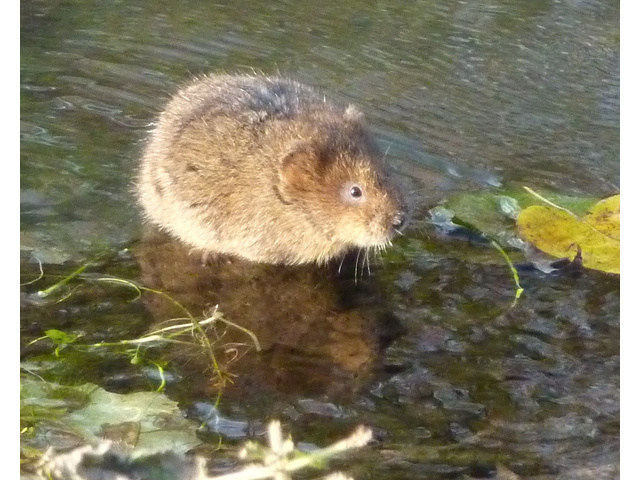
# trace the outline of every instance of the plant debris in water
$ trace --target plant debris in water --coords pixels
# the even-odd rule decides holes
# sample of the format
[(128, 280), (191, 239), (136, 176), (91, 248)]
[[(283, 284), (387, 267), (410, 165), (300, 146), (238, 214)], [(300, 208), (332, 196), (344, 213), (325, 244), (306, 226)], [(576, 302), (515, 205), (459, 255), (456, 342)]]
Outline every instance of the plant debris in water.
[[(463, 229), (478, 238), (489, 242), (510, 262), (505, 251), (501, 249), (501, 245), (510, 245), (523, 249), (528, 256), (535, 255), (523, 240), (556, 259), (568, 260), (551, 264), (556, 269), (567, 267), (571, 269), (582, 267), (620, 274), (620, 195), (615, 195), (594, 204), (594, 200), (547, 194), (541, 195), (524, 186), (526, 193), (514, 192), (498, 194), (487, 192), (460, 195), (449, 200), (445, 208), (437, 207), (431, 211), (433, 222), (449, 233), (455, 233), (454, 228)], [(537, 267), (543, 263), (534, 261)]]
[[(38, 473), (42, 478), (52, 480), (65, 480), (71, 478), (79, 480), (123, 480), (146, 479), (181, 480), (254, 480), (263, 479), (286, 480), (291, 479), (290, 473), (311, 466), (316, 466), (321, 462), (348, 450), (365, 446), (372, 438), (372, 430), (359, 426), (352, 435), (325, 448), (309, 453), (304, 453), (296, 450), (291, 439), (283, 439), (280, 422), (272, 421), (268, 428), (269, 447), (263, 447), (255, 442), (248, 442), (239, 454), (241, 459), (252, 458), (261, 462), (250, 464), (238, 471), (214, 477), (207, 475), (204, 458), (184, 456), (174, 450), (170, 452), (154, 452), (140, 450), (128, 452), (118, 448), (111, 442), (102, 442), (95, 446), (85, 445), (64, 453), (47, 452), (38, 466)], [(341, 473), (334, 473), (324, 478), (333, 480), (350, 478)]]

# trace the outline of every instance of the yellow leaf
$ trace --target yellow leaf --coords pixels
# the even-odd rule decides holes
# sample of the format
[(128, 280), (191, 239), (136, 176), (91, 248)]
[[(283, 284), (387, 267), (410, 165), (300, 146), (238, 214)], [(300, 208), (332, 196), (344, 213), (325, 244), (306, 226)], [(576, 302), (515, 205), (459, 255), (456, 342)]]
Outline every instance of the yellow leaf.
[(585, 221), (602, 233), (613, 239), (620, 240), (620, 195), (616, 195), (598, 202), (585, 217)]
[(620, 273), (619, 210), (619, 196), (615, 196), (598, 203), (584, 219), (580, 219), (566, 211), (547, 206), (532, 206), (522, 211), (518, 217), (517, 222), (520, 233), (525, 239), (547, 254), (557, 258), (575, 257), (579, 247), (582, 252), (582, 261), (585, 268), (595, 269), (611, 273)]

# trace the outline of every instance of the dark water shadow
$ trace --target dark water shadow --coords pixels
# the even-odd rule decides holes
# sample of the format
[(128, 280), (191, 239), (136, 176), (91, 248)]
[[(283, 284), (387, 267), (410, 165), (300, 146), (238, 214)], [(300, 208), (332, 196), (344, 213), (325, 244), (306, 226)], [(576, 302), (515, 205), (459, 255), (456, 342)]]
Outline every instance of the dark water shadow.
[[(233, 383), (227, 385), (223, 393), (228, 400), (273, 393), (310, 396), (326, 395), (332, 398), (347, 398), (361, 389), (379, 369), (383, 350), (402, 332), (401, 327), (388, 308), (381, 288), (373, 276), (359, 265), (355, 276), (357, 255), (345, 259), (340, 265), (290, 267), (258, 264), (230, 258), (221, 258), (204, 265), (201, 256), (179, 243), (156, 231), (149, 231), (133, 251), (140, 265), (142, 283), (147, 287), (165, 292), (195, 315), (206, 314), (216, 308), (229, 320), (253, 332), (259, 341), (262, 350), (259, 354), (247, 346), (253, 344), (246, 333), (229, 326), (210, 334), (210, 340), (216, 343), (217, 360), (233, 377)], [(169, 354), (173, 363), (186, 380), (180, 387), (189, 390), (186, 399), (215, 394), (215, 380), (208, 355), (189, 347), (177, 346)], [(161, 295), (146, 294), (145, 304), (159, 326), (168, 319), (184, 316), (184, 312)]]

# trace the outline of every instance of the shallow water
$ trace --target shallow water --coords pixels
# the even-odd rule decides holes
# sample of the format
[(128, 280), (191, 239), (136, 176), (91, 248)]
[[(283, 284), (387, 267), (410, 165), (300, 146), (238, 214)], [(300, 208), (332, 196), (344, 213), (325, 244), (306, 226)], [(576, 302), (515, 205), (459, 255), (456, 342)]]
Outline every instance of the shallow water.
[[(269, 333), (269, 322), (253, 325), (271, 347), (265, 356), (236, 363), (237, 383), (223, 395), (218, 420), (201, 432), (203, 440), (234, 444), (262, 428), (268, 418), (281, 417), (297, 438), (323, 446), (362, 422), (373, 426), (378, 440), (347, 465), (356, 478), (460, 478), (464, 475), (489, 476), (499, 462), (524, 477), (549, 475), (556, 478), (616, 478), (619, 452), (619, 279), (597, 272), (544, 274), (529, 268), (519, 270), (525, 294), (514, 308), (512, 276), (495, 252), (485, 246), (440, 235), (426, 219), (426, 209), (461, 192), (528, 187), (583, 197), (605, 197), (619, 190), (619, 3), (611, 1), (341, 2), (152, 2), (140, 0), (124, 2), (21, 1), (21, 235), (22, 282), (38, 275), (37, 259), (43, 263), (48, 278), (24, 289), (22, 320), (23, 345), (49, 328), (84, 333), (92, 342), (138, 336), (169, 315), (147, 298), (135, 301), (129, 291), (87, 283), (62, 302), (38, 300), (29, 295), (102, 252), (115, 252), (84, 273), (84, 280), (106, 273), (165, 287), (198, 312), (217, 301), (207, 296), (207, 276), (182, 253), (171, 251), (183, 263), (154, 264), (153, 243), (136, 247), (144, 229), (131, 195), (131, 180), (144, 136), (174, 88), (193, 75), (210, 71), (283, 73), (322, 89), (328, 96), (360, 106), (379, 137), (392, 167), (411, 191), (416, 213), (412, 227), (352, 290), (350, 280), (317, 280), (315, 272), (295, 271), (278, 277), (285, 290), (268, 291), (266, 300), (250, 297), (263, 311), (274, 308), (276, 317), (291, 311), (322, 319)], [(154, 374), (112, 358), (84, 358), (79, 363), (43, 368), (49, 381), (92, 381), (114, 391), (153, 390)], [(198, 374), (204, 366), (181, 363), (176, 351), (168, 392), (192, 419), (208, 422), (215, 395)], [(229, 312), (237, 323), (255, 314), (240, 308), (232, 292), (253, 292), (245, 282), (246, 272), (227, 271)], [(23, 360), (50, 366), (49, 347), (23, 348)], [(283, 296), (294, 283), (304, 306)], [(317, 303), (305, 296), (304, 283), (323, 287), (315, 292)], [(255, 285), (263, 285), (261, 274), (248, 267)], [(180, 278), (178, 264), (193, 275)]]

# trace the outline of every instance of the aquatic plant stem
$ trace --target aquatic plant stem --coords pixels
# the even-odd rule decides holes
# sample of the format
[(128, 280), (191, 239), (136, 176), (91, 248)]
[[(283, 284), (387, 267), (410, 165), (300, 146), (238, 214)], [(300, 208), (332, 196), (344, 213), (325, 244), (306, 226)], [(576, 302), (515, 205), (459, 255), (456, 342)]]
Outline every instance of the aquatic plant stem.
[(519, 275), (515, 267), (507, 254), (504, 250), (495, 240), (491, 240), (491, 245), (499, 251), (507, 263), (512, 273), (513, 277), (516, 287), (516, 291), (514, 300), (512, 304), (512, 308), (516, 304), (518, 300), (524, 291), (520, 284)]

